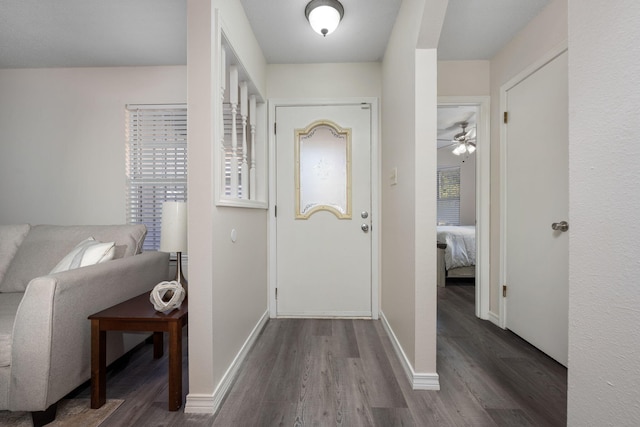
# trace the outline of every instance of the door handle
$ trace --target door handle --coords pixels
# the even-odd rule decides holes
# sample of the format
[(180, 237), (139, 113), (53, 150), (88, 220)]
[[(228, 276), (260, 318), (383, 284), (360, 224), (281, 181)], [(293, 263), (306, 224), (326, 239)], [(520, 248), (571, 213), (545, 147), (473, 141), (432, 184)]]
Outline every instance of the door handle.
[(564, 232), (568, 231), (569, 227), (568, 222), (566, 221), (562, 221), (558, 223), (552, 223), (551, 228), (554, 230)]
[(361, 227), (362, 231), (366, 233), (369, 231), (369, 225), (367, 224), (362, 224)]

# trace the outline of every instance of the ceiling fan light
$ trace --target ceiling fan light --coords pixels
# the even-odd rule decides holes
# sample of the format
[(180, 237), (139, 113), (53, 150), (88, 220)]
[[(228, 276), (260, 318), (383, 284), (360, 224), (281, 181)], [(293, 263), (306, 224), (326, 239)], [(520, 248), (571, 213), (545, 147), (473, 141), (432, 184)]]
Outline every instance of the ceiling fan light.
[(313, 0), (305, 7), (305, 14), (313, 30), (319, 34), (325, 36), (332, 33), (338, 26), (344, 14), (344, 10), (342, 4), (336, 0)]
[(470, 144), (469, 145), (468, 143), (467, 150), (470, 154), (474, 152), (476, 149), (476, 147)]
[(464, 150), (464, 145), (460, 145), (456, 146), (452, 152), (452, 153), (456, 155), (460, 155), (464, 153), (467, 150)]

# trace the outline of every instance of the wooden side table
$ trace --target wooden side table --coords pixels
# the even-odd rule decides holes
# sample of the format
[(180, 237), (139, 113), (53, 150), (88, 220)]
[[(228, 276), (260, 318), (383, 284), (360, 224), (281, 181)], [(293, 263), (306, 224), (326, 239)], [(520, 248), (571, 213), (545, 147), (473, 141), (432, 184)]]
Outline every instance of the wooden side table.
[(163, 332), (169, 332), (169, 398), (168, 405), (170, 411), (177, 411), (182, 405), (182, 329), (188, 322), (188, 302), (186, 297), (180, 308), (165, 314), (156, 311), (149, 299), (149, 293), (145, 293), (131, 299), (89, 316), (91, 323), (91, 408), (96, 409), (102, 406), (106, 400), (106, 331), (146, 331), (153, 332), (154, 346), (154, 358), (160, 358), (163, 354)]

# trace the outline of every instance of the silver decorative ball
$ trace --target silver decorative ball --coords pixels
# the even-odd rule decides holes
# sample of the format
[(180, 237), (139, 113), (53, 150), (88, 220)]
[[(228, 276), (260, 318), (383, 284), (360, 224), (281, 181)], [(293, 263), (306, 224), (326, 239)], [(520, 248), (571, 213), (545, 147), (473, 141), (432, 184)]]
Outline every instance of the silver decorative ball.
[[(179, 282), (175, 281), (163, 281), (156, 285), (150, 293), (150, 301), (156, 310), (165, 313), (172, 311), (172, 310), (180, 307), (186, 295), (186, 292)], [(170, 292), (171, 292), (169, 300), (165, 300), (165, 295)]]

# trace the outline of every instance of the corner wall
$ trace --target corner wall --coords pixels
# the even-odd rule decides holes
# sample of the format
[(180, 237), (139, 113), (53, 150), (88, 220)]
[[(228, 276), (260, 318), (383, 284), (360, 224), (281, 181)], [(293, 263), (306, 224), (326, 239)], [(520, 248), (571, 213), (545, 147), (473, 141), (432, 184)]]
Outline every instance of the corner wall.
[[(216, 116), (219, 100), (218, 75), (218, 57), (219, 29), (216, 23), (216, 13), (220, 17), (225, 33), (235, 52), (264, 98), (266, 82), (266, 63), (239, 1), (187, 0), (188, 26), (188, 95), (190, 140), (189, 155), (189, 293), (190, 297), (189, 348), (189, 391), (185, 412), (215, 412), (234, 376), (250, 338), (254, 338), (266, 318), (268, 278), (267, 267), (267, 210), (224, 207), (215, 206), (215, 190), (219, 177), (215, 175), (219, 152), (215, 150)], [(237, 232), (235, 244), (230, 238), (232, 229)]]
[[(405, 369), (409, 375), (413, 375), (413, 385), (417, 388), (439, 388), (436, 371), (436, 210), (434, 178), (436, 172), (437, 106), (437, 64), (435, 48), (446, 9), (446, 1), (435, 0), (402, 2), (385, 54), (382, 69), (383, 94), (382, 103), (381, 179), (382, 215), (382, 272), (381, 276), (382, 312), (397, 340), (398, 349), (404, 356)], [(393, 184), (388, 178), (397, 169), (397, 184)]]
[(638, 362), (640, 345), (640, 289), (637, 282), (640, 272), (640, 224), (637, 219), (640, 208), (640, 175), (638, 171), (640, 149), (634, 129), (640, 115), (640, 87), (637, 83), (640, 67), (638, 48), (640, 40), (640, 3), (634, 0), (619, 0), (614, 3), (569, 0), (569, 205), (570, 241), (569, 264), (569, 333), (568, 426), (605, 425), (640, 425), (640, 366)]

